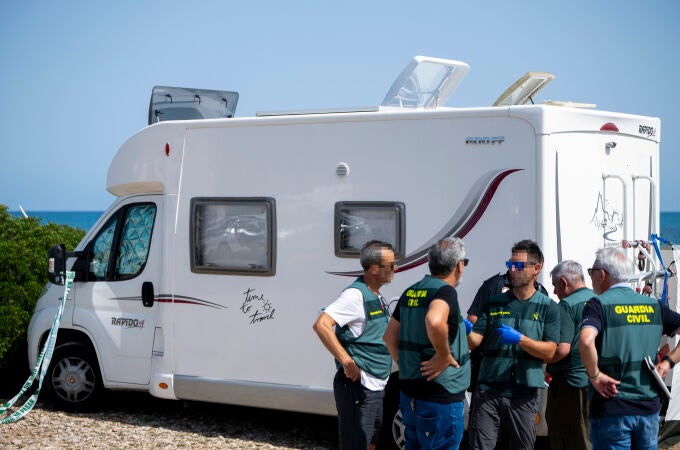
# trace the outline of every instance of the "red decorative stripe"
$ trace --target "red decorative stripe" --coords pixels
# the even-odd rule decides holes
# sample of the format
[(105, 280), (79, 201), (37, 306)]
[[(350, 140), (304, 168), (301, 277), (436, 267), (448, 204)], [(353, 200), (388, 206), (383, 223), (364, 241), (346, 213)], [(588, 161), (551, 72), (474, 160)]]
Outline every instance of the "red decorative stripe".
[(494, 179), (482, 198), (478, 206), (470, 218), (464, 225), (459, 232), (455, 233), (455, 237), (462, 238), (468, 234), (481, 218), (491, 201), (498, 187), (504, 178), (513, 173), (523, 169), (513, 169), (502, 172)]
[(166, 294), (158, 297), (154, 301), (161, 303), (171, 303), (184, 304), (209, 307), (217, 309), (223, 309), (227, 307), (214, 303), (199, 299), (183, 296), (175, 296), (173, 297)]

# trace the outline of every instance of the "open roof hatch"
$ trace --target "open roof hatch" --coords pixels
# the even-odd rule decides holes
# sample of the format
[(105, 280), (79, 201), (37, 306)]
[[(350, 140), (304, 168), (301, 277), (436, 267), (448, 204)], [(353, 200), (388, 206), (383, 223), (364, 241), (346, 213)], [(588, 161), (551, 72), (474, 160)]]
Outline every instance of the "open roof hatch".
[(532, 101), (532, 98), (554, 79), (554, 75), (547, 72), (533, 72), (529, 71), (510, 86), (495, 102), (492, 106), (501, 106), (522, 105)]
[(423, 56), (416, 56), (404, 69), (390, 88), (380, 106), (385, 107), (414, 108), (442, 106), (460, 83), (469, 70), (469, 65), (463, 62)]
[(188, 120), (218, 118), (230, 118), (234, 116), (239, 96), (238, 92), (161, 86), (155, 86), (152, 91), (149, 108), (148, 125), (158, 122), (172, 120)]

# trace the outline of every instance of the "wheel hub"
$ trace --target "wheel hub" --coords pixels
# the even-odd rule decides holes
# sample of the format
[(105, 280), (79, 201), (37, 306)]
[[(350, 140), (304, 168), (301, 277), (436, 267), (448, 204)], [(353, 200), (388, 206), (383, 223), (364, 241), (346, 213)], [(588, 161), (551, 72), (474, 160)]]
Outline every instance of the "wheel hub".
[(95, 376), (92, 368), (85, 360), (74, 357), (69, 358), (65, 358), (58, 362), (53, 373), (52, 381), (55, 392), (66, 401), (75, 402), (81, 401), (90, 396), (94, 390)]

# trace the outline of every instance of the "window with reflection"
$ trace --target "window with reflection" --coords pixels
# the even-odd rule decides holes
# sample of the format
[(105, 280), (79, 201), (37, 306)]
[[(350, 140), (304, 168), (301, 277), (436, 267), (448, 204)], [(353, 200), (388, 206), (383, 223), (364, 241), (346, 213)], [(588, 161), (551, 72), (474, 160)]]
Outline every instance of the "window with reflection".
[(378, 240), (390, 243), (393, 247), (397, 257), (403, 257), (405, 249), (405, 205), (400, 202), (338, 202), (335, 206), (335, 254), (339, 257), (352, 257), (357, 258), (364, 243), (370, 240)]
[(191, 231), (192, 271), (202, 273), (228, 273), (263, 275), (275, 275), (275, 202), (273, 198), (198, 198), (192, 200)]

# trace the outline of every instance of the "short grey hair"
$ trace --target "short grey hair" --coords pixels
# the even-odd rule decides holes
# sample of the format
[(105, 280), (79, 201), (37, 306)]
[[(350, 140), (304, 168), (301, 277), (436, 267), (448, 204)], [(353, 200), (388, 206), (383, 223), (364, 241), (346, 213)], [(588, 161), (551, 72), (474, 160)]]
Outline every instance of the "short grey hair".
[(604, 269), (614, 283), (624, 282), (632, 278), (634, 271), (633, 263), (631, 261), (623, 250), (615, 247), (608, 247), (597, 250), (596, 257), (593, 267)]
[(364, 270), (368, 270), (371, 265), (380, 265), (382, 262), (382, 254), (383, 250), (388, 250), (395, 251), (390, 243), (377, 240), (372, 240), (365, 243), (362, 247), (360, 253), (360, 264)]
[(465, 258), (465, 250), (463, 241), (460, 238), (450, 237), (441, 240), (431, 246), (428, 253), (430, 273), (435, 276), (445, 276), (451, 273), (455, 267), (457, 263)]
[(578, 262), (571, 260), (566, 260), (557, 264), (550, 273), (551, 278), (553, 283), (556, 283), (560, 278), (564, 277), (570, 284), (585, 283), (585, 280), (582, 266)]

